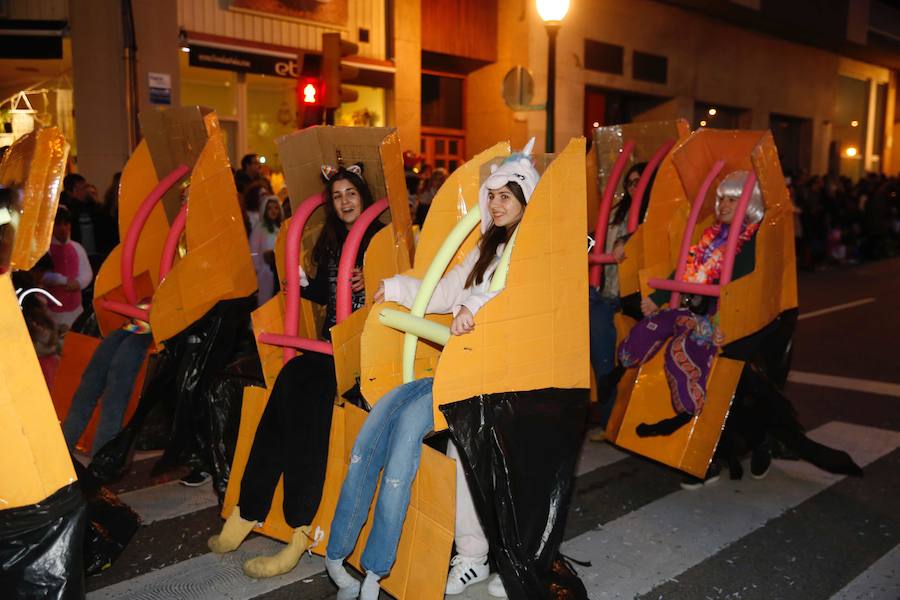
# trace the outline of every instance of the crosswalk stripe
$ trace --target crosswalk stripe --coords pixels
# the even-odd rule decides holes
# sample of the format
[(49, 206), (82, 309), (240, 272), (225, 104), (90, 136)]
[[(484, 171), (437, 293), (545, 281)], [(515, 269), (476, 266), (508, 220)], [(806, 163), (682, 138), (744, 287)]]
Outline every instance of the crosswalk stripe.
[[(764, 483), (747, 478), (740, 482), (723, 481), (695, 492), (673, 491), (672, 480), (648, 492), (643, 503), (599, 513), (578, 526), (578, 515), (570, 514), (570, 536), (578, 534), (563, 545), (563, 552), (575, 558), (593, 560), (593, 568), (578, 568), (592, 598), (630, 598), (649, 591), (718, 553), (723, 549), (842, 479), (803, 463), (777, 461)], [(305, 556), (295, 571), (274, 579), (255, 581), (243, 575), (240, 564), (249, 557), (277, 552), (284, 545), (262, 537), (249, 540), (236, 552), (228, 555), (205, 554), (90, 592), (88, 600), (184, 598), (188, 600), (258, 598), (270, 592), (301, 598), (331, 590), (320, 558)], [(667, 470), (630, 457), (605, 443), (585, 442), (578, 466), (580, 485), (589, 484), (584, 501), (598, 501), (593, 488), (612, 490), (614, 500), (636, 485), (647, 486), (642, 474), (665, 478)], [(829, 445), (845, 449), (863, 466), (900, 447), (900, 432), (832, 422), (814, 431), (810, 436)], [(191, 503), (204, 507), (214, 496), (209, 488), (193, 489), (171, 483), (121, 495), (147, 519), (160, 521), (177, 512), (183, 515)], [(897, 548), (849, 585), (840, 600), (855, 597), (881, 597), (877, 595), (854, 596), (857, 590), (890, 586), (890, 577), (896, 578)], [(486, 581), (453, 598), (489, 599)], [(185, 497), (179, 509), (172, 497)]]
[(888, 552), (836, 594), (830, 600), (857, 600), (861, 599), (880, 600), (895, 600), (900, 597), (900, 544)]
[(256, 580), (249, 578), (243, 574), (242, 565), (248, 559), (260, 555), (273, 554), (283, 548), (283, 544), (264, 537), (258, 537), (244, 543), (237, 551), (226, 555), (206, 554), (109, 586), (87, 594), (87, 600), (167, 600), (175, 598), (182, 600), (245, 600), (302, 580), (306, 581), (323, 573), (324, 563), (320, 557), (307, 555), (302, 558), (298, 566), (289, 573), (278, 577)]
[(144, 525), (159, 521), (174, 518), (217, 505), (217, 498), (211, 485), (207, 484), (193, 489), (176, 481), (166, 483), (124, 493), (119, 496), (122, 501), (127, 504), (141, 516)]
[(796, 383), (855, 391), (889, 396), (900, 397), (900, 384), (880, 381), (843, 377), (831, 375), (798, 371), (789, 371), (788, 381)]
[(875, 297), (870, 297), (818, 310), (800, 314), (798, 319), (802, 320), (819, 316), (871, 303), (876, 301)]
[[(577, 559), (593, 560), (593, 567), (578, 570), (591, 598), (631, 598), (649, 591), (659, 584), (676, 577), (686, 570), (843, 478), (824, 472), (806, 463), (778, 461), (763, 485), (746, 477), (743, 481), (723, 481), (695, 492), (683, 491), (675, 492), (592, 531), (581, 534), (563, 545), (562, 552)], [(866, 465), (900, 446), (900, 432), (832, 422), (817, 429), (809, 435), (819, 442), (846, 449), (860, 465)]]

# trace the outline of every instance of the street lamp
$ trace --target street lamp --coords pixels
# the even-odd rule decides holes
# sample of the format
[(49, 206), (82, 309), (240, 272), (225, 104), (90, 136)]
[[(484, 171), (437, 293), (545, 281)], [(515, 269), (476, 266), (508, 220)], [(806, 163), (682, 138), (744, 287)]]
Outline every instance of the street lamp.
[(548, 36), (548, 68), (546, 114), (546, 133), (545, 152), (554, 153), (554, 127), (556, 52), (556, 38), (562, 22), (569, 9), (570, 0), (536, 0), (536, 7), (539, 15), (544, 22)]

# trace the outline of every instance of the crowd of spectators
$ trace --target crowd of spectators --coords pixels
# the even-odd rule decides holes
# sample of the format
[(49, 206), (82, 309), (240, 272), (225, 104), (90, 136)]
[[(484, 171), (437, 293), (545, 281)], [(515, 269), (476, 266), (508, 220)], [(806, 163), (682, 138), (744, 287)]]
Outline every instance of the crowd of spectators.
[(896, 256), (900, 247), (900, 178), (870, 172), (855, 183), (848, 178), (834, 175), (824, 176), (811, 176), (798, 172), (787, 177), (789, 190), (794, 204), (798, 267), (809, 270), (841, 265), (851, 265), (864, 261)]

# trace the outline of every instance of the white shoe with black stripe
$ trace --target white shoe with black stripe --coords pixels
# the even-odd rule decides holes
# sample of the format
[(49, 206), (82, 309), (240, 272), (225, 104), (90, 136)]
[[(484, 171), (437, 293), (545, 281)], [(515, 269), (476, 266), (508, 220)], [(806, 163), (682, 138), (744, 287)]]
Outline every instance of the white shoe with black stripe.
[(487, 557), (476, 559), (472, 559), (459, 555), (455, 555), (451, 561), (451, 567), (447, 580), (446, 595), (455, 595), (460, 594), (470, 585), (487, 579), (490, 572), (489, 565)]

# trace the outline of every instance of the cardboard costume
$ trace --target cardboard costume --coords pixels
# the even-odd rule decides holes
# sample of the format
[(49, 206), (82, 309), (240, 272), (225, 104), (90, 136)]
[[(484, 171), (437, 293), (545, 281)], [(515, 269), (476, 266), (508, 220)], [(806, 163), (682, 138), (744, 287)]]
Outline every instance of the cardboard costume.
[[(335, 399), (356, 385), (359, 375), (359, 334), (368, 309), (362, 306), (364, 298), (350, 298), (348, 316), (341, 315), (340, 300), (334, 301), (332, 274), (335, 265), (311, 265), (308, 260), (302, 263), (314, 286), (321, 279), (319, 300), (329, 302), (325, 310), (317, 309), (304, 297), (307, 289), (295, 284), (301, 299), (293, 322), (296, 329), (289, 332), (290, 280), (298, 265), (289, 263), (288, 255), (308, 257), (320, 232), (323, 209), (305, 210), (322, 199), (322, 167), (363, 165), (362, 173), (376, 202), (370, 209), (376, 214), (389, 204), (391, 224), (379, 230), (380, 224), (366, 225), (356, 257), (363, 270), (369, 298), (381, 279), (409, 266), (411, 236), (398, 139), (394, 130), (333, 127), (313, 127), (279, 139), (291, 197), (296, 199), (293, 219), (283, 224), (276, 247), (276, 258), (282, 278), (281, 292), (252, 314), (268, 390), (248, 387), (246, 391), (233, 471), (222, 513), (227, 519), (223, 533), (209, 543), (218, 552), (235, 548), (247, 533), (245, 516), (261, 522), (256, 530), (291, 544), (274, 557), (259, 557), (245, 563), (245, 570), (255, 576), (267, 576), (292, 568), (312, 536), (323, 485), (340, 486), (330, 478), (331, 448), (343, 445), (343, 427), (348, 406), (333, 405)], [(285, 362), (285, 347), (266, 342), (267, 336), (289, 334), (293, 338), (319, 342), (331, 355), (308, 351)], [(281, 434), (272, 436), (267, 425), (284, 400), (293, 405), (279, 408)], [(318, 341), (329, 318), (337, 322), (329, 331), (331, 343)], [(271, 461), (260, 461), (262, 447), (276, 445), (268, 451)], [(299, 247), (286, 247), (290, 236), (296, 235)], [(303, 402), (297, 402), (297, 390), (302, 390)], [(388, 199), (379, 210), (377, 200)], [(306, 226), (296, 219), (309, 217)], [(263, 486), (258, 483), (261, 477), (268, 479)]]
[(661, 352), (640, 367), (633, 390), (619, 393), (606, 435), (614, 443), (702, 479), (721, 440), (731, 445), (723, 431), (734, 397), (754, 397), (755, 414), (774, 433), (818, 466), (841, 472), (859, 472), (857, 467), (847, 454), (815, 444), (803, 434), (787, 399), (777, 391), (778, 373), (786, 357), (797, 306), (797, 289), (792, 210), (771, 133), (766, 132), (700, 130), (678, 143), (661, 168), (654, 187), (647, 217), (642, 227), (644, 269), (639, 272), (642, 296), (666, 285), (663, 278), (686, 265), (688, 249), (714, 221), (714, 191), (720, 180), (733, 171), (749, 171), (758, 179), (766, 213), (753, 239), (754, 268), (744, 277), (723, 277), (721, 284), (701, 284), (692, 291), (718, 299), (719, 326), (725, 337), (721, 354), (714, 358), (708, 377), (703, 411), (691, 419), (691, 424), (665, 436), (639, 437), (637, 427), (642, 423), (658, 423), (672, 415), (672, 401), (663, 366), (664, 356)]
[[(447, 403), (464, 409), (485, 402), (491, 412), (497, 410), (496, 427), (474, 430), (475, 415), (466, 409), (452, 417), (451, 435), (463, 454), (473, 493), (508, 591), (515, 597), (528, 593), (546, 594), (550, 587), (550, 573), (563, 526), (572, 477), (567, 467), (579, 445), (588, 390), (586, 286), (583, 234), (587, 226), (584, 213), (573, 209), (570, 200), (585, 197), (584, 140), (574, 140), (546, 169), (530, 200), (510, 255), (506, 287), (477, 313), (475, 330), (466, 336), (452, 337), (440, 353), (433, 343), (421, 340), (416, 343), (415, 377), (434, 375), (434, 405)], [(443, 594), (452, 538), (453, 493), (437, 475), (446, 468), (452, 481), (453, 464), (445, 456), (434, 462), (426, 447), (414, 486), (397, 557), (389, 577), (381, 580), (382, 588), (398, 598), (440, 598)], [(542, 393), (560, 401), (542, 405), (565, 423), (564, 413), (580, 421), (576, 430), (564, 424), (547, 437), (561, 443), (540, 447), (547, 451), (532, 473), (512, 473), (515, 478), (530, 476), (545, 483), (549, 495), (511, 499), (499, 487), (508, 477), (490, 471), (497, 462), (478, 452), (504, 452), (488, 441), (474, 446), (468, 442), (507, 428), (517, 429), (515, 421), (535, 414), (526, 405), (537, 407)], [(411, 275), (422, 279), (438, 248), (457, 221), (465, 217), (459, 198), (474, 198), (492, 163), (510, 152), (507, 145), (498, 145), (477, 156), (452, 174), (436, 196), (422, 232)], [(362, 341), (362, 381), (365, 398), (377, 398), (401, 382), (403, 333), (381, 324), (375, 310), (371, 312)], [(540, 532), (547, 528), (546, 512), (550, 498), (557, 498), (548, 544), (539, 548), (541, 536), (531, 526), (541, 522)], [(478, 239), (475, 231), (464, 240), (456, 254), (459, 261)], [(368, 533), (367, 524), (349, 561), (356, 566)], [(447, 420), (443, 411), (436, 407), (435, 428), (442, 429)], [(523, 410), (500, 414), (503, 401), (516, 407), (521, 399)], [(427, 315), (430, 323), (449, 324), (446, 315)], [(337, 501), (336, 495), (323, 497), (321, 510)], [(530, 525), (515, 534), (515, 519)], [(448, 524), (445, 532), (437, 529), (438, 518)], [(528, 451), (527, 443), (514, 446), (517, 450)], [(548, 286), (562, 293), (547, 294)], [(348, 459), (349, 447), (343, 453), (344, 464)], [(500, 506), (516, 507), (511, 512)]]
[(0, 341), (6, 357), (0, 364), (0, 472), (4, 473), (0, 487), (0, 564), (5, 565), (0, 577), (0, 586), (5, 596), (17, 598), (33, 597), (54, 598), (81, 597), (84, 593), (82, 550), (85, 522), (85, 505), (48, 391), (11, 282), (11, 269), (29, 270), (48, 249), (69, 146), (57, 128), (44, 128), (23, 136), (10, 147), (0, 165), (0, 184), (4, 188), (3, 201), (0, 205)]

